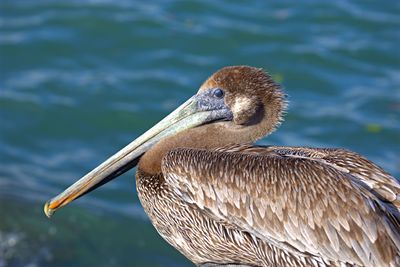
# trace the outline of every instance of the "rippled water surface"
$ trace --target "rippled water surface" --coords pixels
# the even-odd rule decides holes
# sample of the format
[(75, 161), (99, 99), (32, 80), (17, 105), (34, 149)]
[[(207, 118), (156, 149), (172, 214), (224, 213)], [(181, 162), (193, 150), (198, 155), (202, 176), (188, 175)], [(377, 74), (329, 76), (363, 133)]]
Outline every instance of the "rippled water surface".
[(285, 122), (277, 132), (259, 143), (266, 144), (345, 147), (365, 155), (396, 176), (400, 176), (400, 1), (287, 1), (252, 1), (248, 2), (234, 1), (124, 1), (98, 0), (74, 1), (21, 1), (3, 0), (0, 6), (0, 266), (192, 266), (189, 262), (158, 236), (145, 215), (137, 198), (132, 171), (62, 210), (51, 220), (46, 219), (42, 211), (43, 203), (144, 131), (193, 94), (208, 75), (225, 65), (246, 64), (266, 68), (289, 94), (290, 106)]

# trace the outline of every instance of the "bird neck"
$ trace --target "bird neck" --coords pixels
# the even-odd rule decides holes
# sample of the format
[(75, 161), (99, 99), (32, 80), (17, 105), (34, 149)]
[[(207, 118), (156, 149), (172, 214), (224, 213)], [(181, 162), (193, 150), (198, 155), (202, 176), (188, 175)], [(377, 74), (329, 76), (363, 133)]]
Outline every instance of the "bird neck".
[(173, 149), (178, 148), (212, 149), (232, 144), (241, 144), (253, 142), (268, 134), (274, 130), (279, 123), (280, 117), (271, 110), (264, 110), (261, 119), (249, 125), (237, 125), (230, 121), (228, 122), (217, 122), (186, 130), (175, 135), (165, 138), (156, 144), (142, 156), (138, 165), (139, 170), (148, 174), (156, 175), (161, 173), (161, 163), (164, 156)]

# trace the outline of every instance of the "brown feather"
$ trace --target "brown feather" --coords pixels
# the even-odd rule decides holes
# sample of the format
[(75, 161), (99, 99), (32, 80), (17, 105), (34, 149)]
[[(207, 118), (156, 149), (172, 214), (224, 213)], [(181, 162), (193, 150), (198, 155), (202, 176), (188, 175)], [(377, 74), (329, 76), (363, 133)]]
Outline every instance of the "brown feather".
[[(398, 260), (400, 238), (398, 224), (388, 206), (393, 205), (390, 201), (375, 193), (373, 188), (368, 187), (369, 177), (360, 178), (354, 167), (347, 172), (342, 170), (366, 161), (355, 153), (335, 168), (338, 163), (336, 154), (351, 153), (343, 150), (304, 149), (285, 147), (251, 147), (247, 145), (240, 148), (237, 144), (235, 147), (227, 147), (225, 152), (220, 148), (213, 151), (194, 149), (176, 149), (167, 154), (163, 161), (162, 169), (168, 185), (185, 194), (195, 205), (199, 198), (198, 192), (190, 191), (186, 185), (196, 181), (205, 199), (211, 198), (211, 191), (218, 196), (219, 201), (208, 201), (209, 205), (199, 207), (215, 218), (234, 223), (238, 228), (243, 229), (265, 242), (270, 242), (282, 249), (286, 249), (280, 244), (290, 244), (296, 252), (310, 254), (329, 261), (370, 266), (389, 266)], [(382, 171), (372, 177), (377, 181), (377, 177), (390, 182), (391, 188), (396, 188), (396, 181), (391, 176), (384, 176)], [(242, 199), (237, 206), (227, 194), (227, 187)], [(263, 211), (267, 209), (272, 213), (268, 220), (259, 214), (260, 206)], [(232, 177), (240, 175), (239, 183), (232, 183)], [(368, 166), (375, 170), (380, 171), (378, 167), (368, 161)], [(288, 208), (293, 206), (297, 206), (296, 210)], [(349, 210), (356, 214), (350, 216)], [(229, 207), (230, 213), (224, 212)], [(325, 207), (324, 202), (330, 203)]]
[(233, 120), (214, 122), (184, 131), (162, 140), (144, 154), (139, 163), (137, 174), (137, 189), (141, 203), (159, 233), (171, 244), (196, 264), (210, 263), (221, 264), (238, 264), (252, 266), (391, 266), (400, 266), (400, 186), (396, 180), (382, 169), (356, 153), (341, 149), (324, 149), (293, 147), (260, 147), (249, 144), (275, 130), (281, 122), (286, 106), (285, 96), (279, 86), (263, 70), (246, 66), (225, 67), (214, 74), (200, 87), (199, 91), (220, 88), (225, 91), (224, 101), (233, 112)]

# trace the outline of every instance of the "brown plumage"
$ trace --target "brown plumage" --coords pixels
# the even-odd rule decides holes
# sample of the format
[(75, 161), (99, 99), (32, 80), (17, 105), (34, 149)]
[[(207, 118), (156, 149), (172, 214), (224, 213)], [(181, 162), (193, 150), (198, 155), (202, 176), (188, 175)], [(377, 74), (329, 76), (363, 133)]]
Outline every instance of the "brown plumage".
[[(214, 111), (222, 111), (207, 121), (184, 130), (174, 131), (145, 149), (139, 162), (136, 178), (139, 199), (155, 227), (162, 237), (197, 265), (212, 266), (224, 265), (245, 266), (400, 266), (400, 184), (382, 169), (362, 156), (347, 150), (297, 147), (255, 146), (250, 143), (274, 131), (281, 121), (286, 105), (281, 88), (262, 70), (246, 66), (224, 67), (208, 79), (201, 87), (196, 97), (196, 108), (208, 113), (212, 106)], [(85, 192), (72, 193), (70, 188), (64, 196), (53, 199), (46, 207), (47, 215)], [(216, 88), (224, 91), (223, 99), (218, 100)], [(106, 175), (115, 176), (114, 169)]]

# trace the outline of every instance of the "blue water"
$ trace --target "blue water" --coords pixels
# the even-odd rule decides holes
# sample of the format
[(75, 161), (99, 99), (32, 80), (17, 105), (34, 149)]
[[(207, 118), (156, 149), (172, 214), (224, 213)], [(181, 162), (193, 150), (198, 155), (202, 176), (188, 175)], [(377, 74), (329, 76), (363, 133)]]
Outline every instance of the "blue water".
[(289, 96), (290, 106), (285, 122), (277, 132), (259, 142), (265, 144), (343, 147), (359, 152), (383, 167), (395, 176), (400, 176), (400, 1), (395, 1), (251, 1), (122, 1), (100, 0), (19, 1), (3, 0), (0, 5), (0, 266), (193, 266), (158, 236), (145, 215), (136, 196), (132, 171), (67, 207), (48, 220), (42, 212), (43, 203), (66, 187), (147, 129), (196, 92), (202, 81), (219, 68), (227, 65), (246, 64), (265, 68), (285, 89)]

